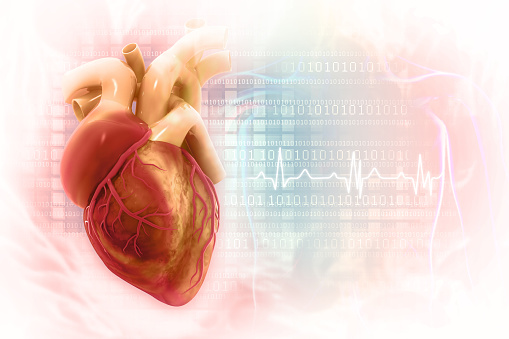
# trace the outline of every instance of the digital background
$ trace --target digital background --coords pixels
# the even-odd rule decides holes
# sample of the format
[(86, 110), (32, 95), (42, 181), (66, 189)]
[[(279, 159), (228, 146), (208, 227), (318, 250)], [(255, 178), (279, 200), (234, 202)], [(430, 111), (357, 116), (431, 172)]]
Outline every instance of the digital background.
[[(12, 338), (391, 338), (473, 336), (499, 337), (508, 314), (508, 178), (507, 153), (508, 105), (507, 23), (503, 6), (488, 2), (424, 1), (272, 1), (86, 1), (12, 1), (1, 15), (3, 82), (1, 86), (0, 210), (4, 220), (0, 229), (2, 330)], [(227, 49), (231, 51), (232, 72), (212, 78), (203, 88), (202, 116), (226, 169), (227, 177), (216, 186), (221, 206), (221, 222), (211, 266), (199, 294), (187, 305), (175, 308), (159, 302), (111, 274), (89, 244), (82, 222), (82, 210), (71, 203), (60, 185), (59, 162), (64, 146), (78, 123), (69, 104), (64, 104), (61, 91), (62, 74), (82, 64), (103, 57), (121, 57), (122, 46), (134, 42), (140, 46), (146, 65), (183, 35), (186, 20), (202, 17), (210, 26), (223, 25), (229, 27)]]

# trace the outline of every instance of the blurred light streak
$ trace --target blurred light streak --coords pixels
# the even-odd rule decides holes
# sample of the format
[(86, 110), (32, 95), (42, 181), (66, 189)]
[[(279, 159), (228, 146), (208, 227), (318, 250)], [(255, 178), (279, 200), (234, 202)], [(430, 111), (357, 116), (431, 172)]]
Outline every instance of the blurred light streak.
[(501, 259), (500, 248), (498, 243), (497, 238), (495, 227), (494, 214), (493, 210), (490, 183), (486, 160), (486, 156), (484, 150), (479, 129), (473, 118), (473, 113), (470, 107), (461, 100), (459, 99), (455, 99), (459, 102), (466, 108), (469, 113), (474, 128), (477, 141), (482, 160), (488, 198), (488, 204), (490, 211), (490, 221), (493, 239), (494, 244), (497, 255), (498, 266), (499, 268), (500, 279), (503, 280)]
[(359, 289), (357, 284), (355, 284), (355, 285), (350, 288), (352, 288), (352, 292), (354, 299), (354, 303), (353, 307), (358, 318), (362, 326), (370, 335), (372, 334), (370, 329), (368, 326), (366, 321), (362, 315), (360, 309), (361, 311), (361, 301), (359, 300), (358, 293), (358, 289)]
[[(439, 71), (426, 67), (410, 61), (402, 57), (398, 56), (396, 57), (416, 67), (432, 72), (427, 74), (410, 78), (401, 78), (390, 72), (391, 77), (397, 82), (411, 83), (420, 81), (437, 76), (443, 76), (457, 78), (465, 81), (475, 88), (487, 102), (497, 121), (497, 127), (499, 136), (500, 158), (504, 169), (506, 181), (509, 179), (509, 172), (505, 161), (502, 125), (499, 112), (489, 97), (484, 90), (469, 78), (459, 74)], [(474, 129), (482, 160), (485, 177), (490, 213), (490, 222), (495, 250), (496, 250), (500, 279), (503, 280), (502, 273), (502, 267), (500, 249), (497, 239), (495, 227), (493, 208), (490, 185), (485, 152), (482, 143), (481, 134), (478, 125), (475, 121), (473, 113), (468, 105), (464, 103), (461, 99), (448, 95), (448, 97), (457, 101), (463, 105), (467, 110)], [(457, 210), (459, 215), (463, 238), (465, 241), (464, 225), (463, 218), (457, 197), (453, 177), (452, 164), (452, 157), (450, 153), (450, 139), (444, 123), (432, 113), (434, 117), (446, 132), (447, 156), (449, 164), (448, 169), (450, 176), (451, 187)], [(467, 264), (467, 270), (471, 286), (473, 286), (466, 248), (464, 245), (465, 256)], [(430, 250), (430, 265), (431, 263), (431, 248)]]
[(434, 119), (440, 129), (440, 135), (441, 153), (440, 151), (441, 159), (441, 171), (442, 177), (440, 186), (439, 199), (436, 210), (435, 217), (433, 221), (432, 231), (430, 237), (429, 259), (429, 263), (431, 282), (431, 288), (429, 309), (431, 314), (433, 307), (433, 301), (435, 288), (435, 284), (433, 268), (433, 242), (441, 209), (443, 200), (444, 186), (445, 180), (443, 175), (445, 171), (446, 153), (448, 154), (449, 152), (448, 144), (443, 141), (448, 137), (448, 133), (445, 125), (431, 110), (427, 109), (427, 113)]
[[(472, 279), (469, 262), (466, 245), (467, 245), (466, 236), (464, 228), (464, 222), (462, 213), (458, 199), (456, 190), (456, 186), (454, 183), (454, 167), (451, 152), (447, 152), (448, 161), (449, 179), (453, 196), (458, 213), (462, 233), (462, 237), (464, 242), (463, 248), (465, 257), (467, 271), (470, 283), (472, 290), (474, 289), (473, 281)], [(450, 147), (450, 138), (447, 133), (447, 148), (449, 151)]]
[[(500, 154), (507, 181), (509, 178), (509, 173), (504, 154), (504, 149), (502, 125), (500, 114), (490, 98), (482, 88), (469, 78), (460, 74), (438, 71), (412, 62), (400, 56), (395, 56), (398, 58), (416, 67), (433, 72), (427, 74), (410, 78), (402, 78), (397, 76), (393, 73), (389, 72), (391, 76), (389, 80), (392, 78), (395, 82), (412, 83), (427, 79), (429, 78), (443, 76), (455, 78), (466, 81), (468, 83), (476, 89), (486, 101), (490, 107), (497, 121), (497, 127), (499, 136)], [(474, 126), (476, 124), (473, 120)]]

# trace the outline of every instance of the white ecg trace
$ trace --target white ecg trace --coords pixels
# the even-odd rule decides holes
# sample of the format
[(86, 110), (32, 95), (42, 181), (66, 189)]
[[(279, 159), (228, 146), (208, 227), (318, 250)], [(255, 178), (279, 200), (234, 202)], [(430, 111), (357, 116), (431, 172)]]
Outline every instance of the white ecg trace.
[(362, 175), (362, 160), (360, 159), (357, 161), (355, 157), (355, 152), (353, 152), (350, 167), (350, 171), (349, 176), (341, 176), (334, 172), (327, 176), (312, 176), (306, 168), (298, 176), (285, 178), (284, 170), (284, 166), (281, 147), (279, 148), (276, 172), (275, 178), (267, 177), (265, 173), (261, 170), (256, 177), (250, 177), (247, 179), (255, 180), (261, 177), (265, 180), (270, 180), (275, 191), (278, 187), (280, 172), (281, 174), (281, 187), (286, 188), (290, 181), (298, 180), (306, 174), (310, 180), (328, 180), (334, 178), (344, 181), (349, 194), (354, 183), (357, 189), (359, 197), (361, 197), (364, 184), (365, 181), (371, 178), (375, 174), (380, 180), (398, 180), (403, 179), (411, 182), (416, 196), (420, 185), (424, 188), (428, 189), (431, 196), (433, 192), (433, 181), (441, 179), (444, 174), (444, 169), (438, 176), (432, 177), (429, 171), (424, 174), (422, 155), (419, 153), (417, 173), (415, 177), (409, 176), (402, 172), (395, 176), (382, 176), (377, 168), (373, 168), (366, 177)]

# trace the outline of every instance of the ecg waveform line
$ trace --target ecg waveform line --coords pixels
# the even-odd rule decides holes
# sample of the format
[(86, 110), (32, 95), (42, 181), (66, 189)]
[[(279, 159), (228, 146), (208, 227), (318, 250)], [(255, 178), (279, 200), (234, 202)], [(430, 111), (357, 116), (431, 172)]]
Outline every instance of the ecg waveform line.
[[(441, 179), (444, 174), (444, 169), (438, 176), (432, 177), (429, 171), (424, 174), (424, 168), (421, 154), (419, 153), (417, 173), (415, 177), (409, 176), (402, 172), (395, 176), (382, 176), (378, 169), (374, 168), (365, 176), (362, 175), (362, 159), (356, 160), (355, 152), (352, 152), (352, 156), (349, 176), (341, 176), (334, 172), (327, 176), (312, 176), (306, 168), (298, 176), (285, 178), (284, 170), (284, 166), (281, 147), (279, 148), (276, 172), (275, 178), (267, 177), (265, 173), (261, 170), (256, 177), (247, 178), (254, 180), (261, 178), (265, 180), (270, 180), (275, 191), (278, 187), (278, 183), (281, 181), (281, 187), (285, 188), (290, 181), (298, 180), (306, 174), (310, 180), (328, 180), (333, 178), (344, 181), (349, 194), (354, 184), (358, 191), (359, 198), (361, 197), (365, 181), (371, 178), (375, 174), (380, 180), (398, 180), (402, 179), (411, 181), (416, 196), (421, 184), (423, 189), (428, 189), (431, 196), (433, 191), (433, 181)], [(279, 178), (281, 172), (281, 180)]]

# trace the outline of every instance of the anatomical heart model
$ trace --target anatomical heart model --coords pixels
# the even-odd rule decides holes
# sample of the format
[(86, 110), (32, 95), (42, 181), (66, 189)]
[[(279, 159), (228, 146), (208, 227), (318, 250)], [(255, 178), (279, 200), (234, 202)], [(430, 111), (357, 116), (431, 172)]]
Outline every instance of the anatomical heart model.
[[(228, 33), (224, 27), (208, 27), (198, 20), (187, 22), (187, 33), (170, 48), (155, 59), (147, 69), (137, 44), (130, 44), (122, 49), (126, 62), (113, 58), (104, 58), (87, 63), (65, 74), (63, 84), (64, 100), (71, 105), (80, 123), (70, 138), (63, 152), (61, 164), (61, 178), (65, 192), (74, 203), (84, 209), (83, 215), (86, 232), (95, 250), (106, 266), (119, 277), (163, 302), (175, 306), (186, 304), (196, 295), (203, 282), (209, 266), (219, 225), (220, 209), (214, 185), (224, 178), (225, 173), (200, 115), (201, 87), (211, 76), (231, 70), (229, 51), (219, 51), (202, 58), (204, 50), (224, 49)], [(133, 101), (137, 107), (133, 113)]]

